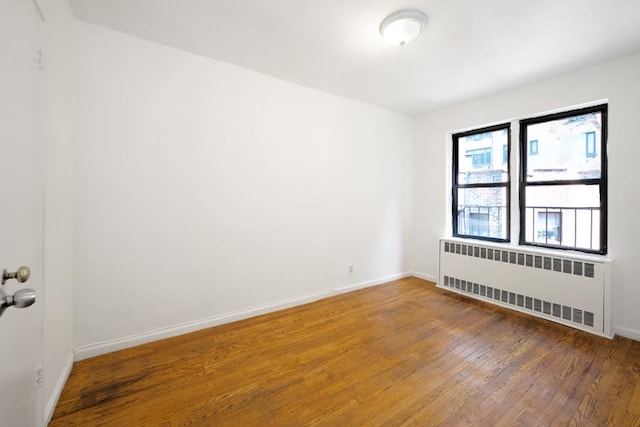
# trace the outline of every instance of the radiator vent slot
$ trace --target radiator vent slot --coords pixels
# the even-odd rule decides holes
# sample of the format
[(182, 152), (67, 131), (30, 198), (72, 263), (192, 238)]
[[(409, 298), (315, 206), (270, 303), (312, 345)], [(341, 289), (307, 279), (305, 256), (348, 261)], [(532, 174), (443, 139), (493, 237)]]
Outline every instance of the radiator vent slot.
[(512, 292), (448, 276), (444, 276), (444, 286), (457, 289), (463, 292), (495, 300), (519, 308), (517, 309), (546, 314), (562, 320), (592, 327), (594, 326), (594, 313), (584, 311), (579, 308), (566, 306), (555, 302), (542, 300), (533, 297)]
[(582, 276), (583, 274), (583, 266), (582, 268), (583, 263), (578, 261), (574, 261), (573, 266), (573, 270), (575, 275)]
[(593, 278), (594, 276), (594, 264), (585, 263), (584, 268), (584, 276)]
[(560, 318), (561, 316), (560, 311), (561, 313), (561, 308), (560, 304), (553, 303), (552, 306), (553, 307), (552, 311), (552, 315), (555, 317), (556, 317)]
[(584, 323), (585, 325), (593, 327), (594, 325), (594, 314), (590, 312), (584, 312)]
[(533, 310), (536, 312), (541, 312), (542, 310), (542, 302), (540, 299), (534, 298), (534, 303)]
[(583, 322), (583, 314), (581, 310), (574, 308), (573, 313), (573, 322), (580, 324), (584, 323)]

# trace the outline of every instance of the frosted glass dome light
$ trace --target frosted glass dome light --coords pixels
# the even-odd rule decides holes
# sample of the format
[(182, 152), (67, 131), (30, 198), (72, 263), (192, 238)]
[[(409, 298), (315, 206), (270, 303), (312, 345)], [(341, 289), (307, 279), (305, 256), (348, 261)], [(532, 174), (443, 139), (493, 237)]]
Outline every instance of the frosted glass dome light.
[(416, 39), (426, 26), (428, 20), (426, 14), (420, 10), (412, 9), (404, 9), (395, 12), (386, 17), (382, 22), (380, 26), (380, 32), (383, 38), (389, 43), (396, 46), (402, 46)]

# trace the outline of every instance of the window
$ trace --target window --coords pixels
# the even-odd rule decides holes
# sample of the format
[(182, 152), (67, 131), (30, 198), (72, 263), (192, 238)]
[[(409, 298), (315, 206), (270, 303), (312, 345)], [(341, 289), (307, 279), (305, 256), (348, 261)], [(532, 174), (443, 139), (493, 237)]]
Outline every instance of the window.
[[(510, 124), (504, 124), (461, 133), (453, 134), (453, 232), (455, 236), (506, 242), (508, 238), (509, 222), (509, 158)], [(493, 158), (494, 146), (497, 153), (502, 147), (503, 157)]]
[(487, 148), (468, 150), (466, 156), (472, 158), (472, 164), (473, 168), (479, 168), (491, 165), (492, 161), (492, 147)]
[(485, 207), (478, 207), (475, 212), (469, 212), (469, 229), (472, 235), (481, 236), (485, 237), (489, 236), (490, 225), (489, 222), (490, 222), (489, 209)]
[(544, 209), (536, 211), (536, 232), (535, 239), (536, 243), (551, 244), (559, 244), (562, 240), (562, 212), (557, 210)]
[[(569, 249), (606, 254), (607, 183), (605, 147), (607, 123), (607, 105), (597, 106), (529, 119), (520, 121), (520, 133), (521, 153), (528, 153), (521, 158), (520, 196), (520, 244)], [(532, 141), (536, 141), (534, 155)], [(538, 146), (544, 150), (538, 155)]]
[(596, 133), (592, 131), (585, 133), (586, 156), (587, 157), (596, 157)]
[[(453, 155), (452, 216), (453, 236), (501, 242), (511, 242), (510, 201), (518, 203), (518, 244), (558, 249), (566, 249), (599, 254), (607, 254), (607, 168), (606, 149), (608, 106), (605, 104), (520, 120), (518, 159), (511, 157), (510, 123), (452, 134)], [(510, 185), (510, 165), (512, 161), (519, 161), (519, 185), (512, 196)]]

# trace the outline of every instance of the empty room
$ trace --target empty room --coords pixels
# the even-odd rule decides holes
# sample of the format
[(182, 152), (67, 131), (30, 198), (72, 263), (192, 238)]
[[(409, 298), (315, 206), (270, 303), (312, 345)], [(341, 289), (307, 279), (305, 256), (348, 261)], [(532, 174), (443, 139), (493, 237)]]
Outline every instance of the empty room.
[(0, 287), (0, 425), (4, 427), (77, 426), (523, 425), (640, 426), (640, 283), (636, 269), (640, 236), (640, 166), (640, 2), (636, 0), (449, 1), (255, 0), (0, 0), (0, 127), (2, 210), (2, 283)]

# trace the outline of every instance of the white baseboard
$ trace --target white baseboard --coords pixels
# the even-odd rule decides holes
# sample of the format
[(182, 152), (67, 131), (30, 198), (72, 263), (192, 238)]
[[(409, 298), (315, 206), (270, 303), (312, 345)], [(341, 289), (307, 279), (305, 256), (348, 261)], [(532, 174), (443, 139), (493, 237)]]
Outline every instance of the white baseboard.
[(308, 303), (336, 295), (382, 284), (395, 280), (411, 276), (411, 273), (405, 272), (373, 280), (336, 288), (279, 301), (235, 312), (222, 314), (203, 319), (162, 328), (130, 336), (78, 347), (74, 352), (76, 361), (85, 359), (162, 339), (168, 338), (248, 318)]
[(438, 280), (437, 276), (436, 276), (429, 274), (417, 272), (413, 272), (412, 271), (411, 276), (419, 278), (425, 280), (430, 281), (436, 284)]
[(73, 352), (69, 352), (66, 359), (62, 370), (55, 384), (54, 388), (45, 408), (45, 426), (49, 423), (54, 413), (57, 404), (64, 387), (68, 379), (72, 369), (74, 361), (74, 356)]
[(614, 334), (623, 337), (638, 341), (640, 341), (640, 331), (638, 330), (633, 329), (619, 326), (614, 326)]

